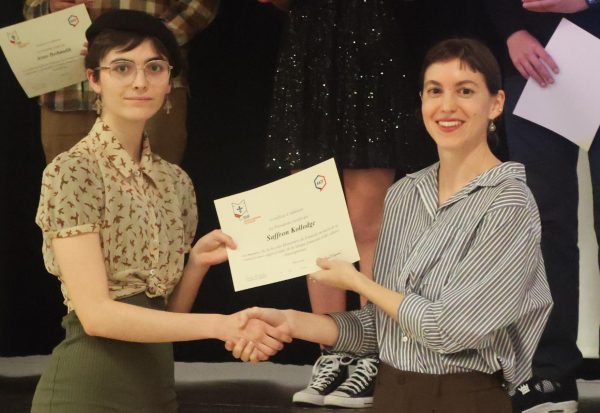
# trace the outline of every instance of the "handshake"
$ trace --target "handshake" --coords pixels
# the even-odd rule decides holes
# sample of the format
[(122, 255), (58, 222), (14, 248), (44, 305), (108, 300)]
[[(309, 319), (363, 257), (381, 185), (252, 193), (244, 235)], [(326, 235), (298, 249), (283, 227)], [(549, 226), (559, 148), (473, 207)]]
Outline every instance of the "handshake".
[(244, 361), (254, 362), (267, 360), (283, 348), (284, 343), (290, 343), (293, 337), (327, 346), (333, 346), (337, 341), (339, 333), (339, 328), (333, 318), (327, 315), (309, 313), (293, 310), (281, 310), (269, 308), (254, 307), (239, 312), (227, 317), (229, 322), (238, 323), (229, 327), (225, 325), (219, 327), (223, 333), (216, 336), (225, 341), (225, 348), (232, 352), (233, 356)]
[[(210, 336), (225, 341), (225, 349), (232, 352), (233, 356), (244, 361), (265, 361), (283, 348), (283, 343), (288, 343), (297, 338), (328, 346), (335, 345), (339, 330), (334, 320), (328, 316), (289, 310), (253, 307), (217, 320), (215, 330)], [(362, 294), (365, 283), (371, 282), (363, 274), (356, 270), (352, 264), (344, 261), (319, 258), (316, 264), (322, 269), (309, 275), (311, 282), (316, 282), (343, 290), (349, 290)], [(219, 230), (215, 230), (199, 239), (190, 252), (187, 267), (195, 268), (195, 272), (205, 273), (209, 267), (227, 261), (226, 247), (235, 249), (236, 245), (233, 239)]]
[(282, 349), (285, 343), (290, 343), (294, 335), (292, 321), (293, 317), (292, 310), (281, 310), (269, 308), (252, 307), (241, 311), (230, 316), (237, 325), (226, 329), (230, 331), (220, 336), (225, 340), (225, 348), (232, 353), (234, 357), (246, 361), (254, 362), (265, 361)]
[[(232, 352), (233, 356), (244, 361), (254, 362), (267, 360), (283, 348), (284, 343), (290, 343), (293, 337), (328, 346), (332, 346), (336, 343), (339, 332), (339, 328), (333, 319), (327, 315), (307, 313), (293, 310), (282, 310), (267, 308), (253, 307), (228, 316), (231, 323), (238, 323), (228, 327), (224, 325), (219, 328), (223, 331), (217, 336), (225, 342), (225, 348)], [(321, 270), (310, 275), (311, 282), (317, 282), (340, 289), (353, 291), (362, 294), (365, 283), (371, 282), (363, 274), (357, 271), (351, 263), (335, 260), (328, 260), (320, 257), (317, 262)]]

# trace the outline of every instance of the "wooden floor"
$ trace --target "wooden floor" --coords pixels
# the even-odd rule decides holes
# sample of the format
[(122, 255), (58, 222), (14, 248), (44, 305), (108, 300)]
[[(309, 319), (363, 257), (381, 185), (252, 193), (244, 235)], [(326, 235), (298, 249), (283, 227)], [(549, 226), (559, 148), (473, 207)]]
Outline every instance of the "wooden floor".
[[(266, 363), (255, 365), (236, 363), (176, 363), (176, 381), (181, 413), (287, 413), (332, 412), (337, 409), (300, 407), (292, 405), (291, 398), (294, 392), (305, 386), (311, 371), (312, 366), (295, 366)], [(28, 413), (33, 392), (46, 359), (43, 355), (23, 358), (0, 358), (0, 413)], [(600, 381), (579, 381), (580, 399), (579, 413), (600, 413)], [(356, 409), (352, 412), (365, 413), (370, 409)]]

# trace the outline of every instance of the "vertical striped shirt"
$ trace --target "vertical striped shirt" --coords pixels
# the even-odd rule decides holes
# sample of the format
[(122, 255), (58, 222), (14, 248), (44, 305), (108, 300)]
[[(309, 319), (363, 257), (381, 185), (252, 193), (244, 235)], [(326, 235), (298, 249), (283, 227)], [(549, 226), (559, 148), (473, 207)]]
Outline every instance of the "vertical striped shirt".
[(475, 371), (491, 373), (501, 370), (510, 389), (531, 377), (531, 360), (552, 305), (540, 247), (541, 230), (537, 206), (525, 182), (524, 166), (514, 162), (506, 162), (491, 169), (475, 178), (445, 202), (438, 206), (437, 164), (404, 178), (392, 186), (386, 195), (383, 220), (376, 253), (374, 272), (375, 280), (384, 287), (406, 294), (397, 311), (397, 322), (370, 302), (360, 310), (332, 315), (341, 330), (334, 349), (359, 354), (379, 353), (382, 361), (400, 370), (433, 374), (442, 374)]
[[(220, 0), (94, 0), (93, 5), (87, 9), (92, 19), (108, 11), (116, 9), (126, 9), (142, 11), (162, 19), (167, 27), (173, 32), (179, 44), (184, 47), (195, 34), (207, 27), (216, 15)], [(51, 110), (60, 111), (76, 111), (80, 110), (89, 111), (94, 110), (95, 93), (91, 89), (86, 81), (40, 96), (40, 103)], [(50, 13), (49, 0), (26, 0), (24, 5), (23, 12), (25, 18), (30, 19), (42, 16)], [(174, 80), (174, 87), (186, 87), (185, 73)]]

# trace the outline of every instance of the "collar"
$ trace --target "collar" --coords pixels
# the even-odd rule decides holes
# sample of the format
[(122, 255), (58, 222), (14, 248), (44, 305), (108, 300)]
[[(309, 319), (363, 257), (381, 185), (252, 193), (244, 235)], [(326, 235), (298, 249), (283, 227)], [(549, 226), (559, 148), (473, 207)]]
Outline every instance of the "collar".
[[(523, 165), (518, 162), (504, 162), (484, 172), (471, 180), (464, 188), (471, 186), (496, 186), (508, 179), (516, 179), (526, 183), (525, 169)], [(437, 176), (439, 168), (439, 162), (436, 163), (415, 173), (407, 174), (406, 177), (413, 180), (415, 185), (426, 181), (431, 182), (432, 180), (437, 183)]]
[[(449, 198), (440, 208), (447, 206), (460, 200), (479, 188), (486, 187), (494, 187), (509, 179), (515, 179), (526, 183), (525, 167), (521, 164), (516, 162), (504, 162), (475, 177), (460, 190)], [(412, 180), (414, 185), (418, 190), (425, 203), (430, 207), (432, 213), (438, 209), (437, 204), (438, 183), (437, 179), (439, 167), (439, 161), (429, 167), (412, 174), (407, 174), (406, 177)]]
[(154, 160), (147, 134), (144, 132), (142, 143), (142, 153), (139, 166), (136, 164), (121, 144), (108, 125), (98, 117), (90, 132), (92, 138), (102, 157), (110, 161), (123, 177), (127, 179), (138, 170), (154, 180), (152, 176), (152, 165)]

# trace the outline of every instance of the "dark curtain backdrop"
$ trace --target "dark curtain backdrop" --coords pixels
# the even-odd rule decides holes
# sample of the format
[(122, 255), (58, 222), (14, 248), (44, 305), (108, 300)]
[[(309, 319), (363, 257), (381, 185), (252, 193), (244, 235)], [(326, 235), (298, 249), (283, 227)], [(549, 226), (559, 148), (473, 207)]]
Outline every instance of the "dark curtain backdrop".
[[(218, 226), (212, 201), (216, 198), (251, 188), (280, 177), (263, 170), (263, 146), (274, 70), (280, 34), (285, 24), (285, 15), (269, 6), (262, 5), (253, 0), (223, 0), (220, 13), (212, 25), (192, 41), (190, 48), (191, 98), (189, 106), (189, 141), (183, 165), (194, 181), (198, 198), (200, 221), (198, 234), (203, 234)], [(39, 135), (39, 111), (35, 99), (27, 99), (2, 56), (0, 60), (0, 116), (3, 146), (0, 152), (1, 205), (0, 278), (0, 356), (47, 354), (62, 337), (60, 321), (65, 312), (57, 280), (45, 272), (41, 255), (41, 234), (34, 222), (44, 161)], [(224, 265), (211, 270), (200, 291), (194, 311), (228, 313), (254, 305), (310, 310), (304, 277), (234, 294), (228, 267)], [(405, 21), (414, 27), (414, 44), (421, 55), (432, 42), (451, 35), (472, 35), (496, 46), (490, 27), (477, 1), (424, 0), (411, 2), (415, 11)], [(177, 343), (176, 356), (179, 360), (210, 361), (231, 360), (219, 341)], [(318, 346), (297, 341), (277, 356), (276, 361), (288, 363), (310, 363), (318, 353)], [(0, 27), (21, 21), (22, 0), (4, 0), (0, 17)], [(356, 306), (356, 297), (351, 297), (351, 305)]]

